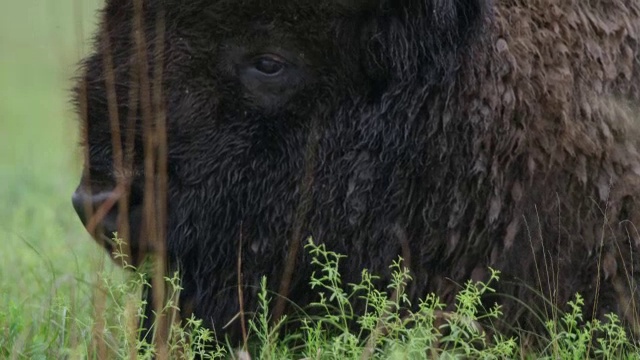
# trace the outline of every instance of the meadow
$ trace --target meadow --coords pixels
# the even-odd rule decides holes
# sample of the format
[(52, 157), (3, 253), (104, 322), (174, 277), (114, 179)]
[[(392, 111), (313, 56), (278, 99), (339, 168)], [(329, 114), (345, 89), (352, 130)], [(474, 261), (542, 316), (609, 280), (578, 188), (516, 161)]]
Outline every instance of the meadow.
[(0, 254), (0, 358), (59, 358), (63, 349), (83, 351), (85, 321), (90, 322), (91, 298), (96, 271), (106, 260), (87, 234), (71, 208), (70, 197), (79, 178), (81, 161), (78, 145), (77, 123), (70, 100), (73, 77), (76, 73), (77, 61), (88, 48), (91, 32), (97, 20), (96, 9), (100, 1), (88, 0), (63, 0), (49, 1), (27, 0), (4, 1), (0, 13), (0, 202), (0, 240), (2, 244)]
[[(147, 357), (154, 353), (135, 341), (128, 329), (141, 305), (135, 301), (136, 293), (129, 290), (139, 284), (140, 279), (115, 266), (85, 231), (72, 208), (70, 198), (80, 178), (82, 157), (78, 145), (78, 124), (70, 99), (77, 63), (88, 50), (92, 33), (98, 18), (96, 12), (101, 0), (5, 0), (0, 11), (0, 204), (0, 359), (75, 359)], [(326, 310), (326, 317), (304, 320), (300, 332), (279, 337), (265, 310), (270, 296), (263, 292), (263, 310), (248, 321), (252, 345), (239, 357), (270, 358), (362, 359), (367, 358), (419, 359), (428, 356), (432, 358), (587, 358), (593, 355), (611, 359), (640, 357), (637, 347), (630, 343), (614, 318), (610, 324), (581, 324), (580, 297), (576, 298), (572, 312), (550, 320), (548, 335), (538, 349), (527, 348), (516, 339), (496, 335), (488, 341), (476, 325), (478, 296), (492, 289), (484, 284), (468, 284), (459, 297), (457, 311), (447, 315), (443, 325), (441, 306), (436, 297), (427, 298), (417, 313), (402, 318), (391, 309), (401, 306), (402, 298), (390, 299), (387, 294), (371, 291), (370, 279), (365, 276), (356, 293), (343, 291), (338, 274), (330, 270), (343, 258), (324, 249), (311, 247), (322, 276), (312, 280), (317, 290), (327, 293), (327, 301), (314, 305)], [(196, 345), (212, 336), (205, 331), (199, 331), (196, 319), (189, 321), (191, 334), (176, 328), (173, 333), (177, 345), (172, 348), (172, 357), (188, 357), (204, 350)], [(365, 295), (372, 303), (371, 312), (361, 317), (349, 313), (349, 300)], [(223, 345), (208, 357), (237, 357), (234, 348)], [(370, 336), (354, 333), (345, 324), (357, 320)], [(397, 289), (410, 280), (397, 264)], [(95, 338), (96, 324), (102, 324), (100, 343), (108, 349), (101, 349)], [(497, 309), (482, 316), (500, 317)], [(97, 299), (104, 299), (108, 304), (96, 307)], [(195, 351), (184, 349), (195, 344)], [(438, 329), (446, 329), (444, 337)]]

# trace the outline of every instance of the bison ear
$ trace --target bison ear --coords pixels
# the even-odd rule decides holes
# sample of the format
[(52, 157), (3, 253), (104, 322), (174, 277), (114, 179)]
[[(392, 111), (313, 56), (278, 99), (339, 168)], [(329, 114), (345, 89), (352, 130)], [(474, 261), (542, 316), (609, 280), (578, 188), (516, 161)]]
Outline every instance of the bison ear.
[(474, 31), (481, 26), (484, 19), (490, 13), (493, 2), (490, 0), (434, 0), (434, 14), (438, 14), (440, 12), (446, 14), (452, 14), (454, 18), (448, 21), (455, 21), (455, 26), (459, 35), (464, 36), (470, 31)]
[(454, 28), (459, 32), (464, 32), (472, 29), (482, 18), (488, 14), (492, 5), (492, 0), (336, 0), (337, 2), (346, 7), (353, 10), (377, 13), (379, 15), (394, 15), (408, 19), (410, 17), (422, 17), (432, 21), (434, 25), (445, 28), (450, 31)]
[(489, 14), (492, 0), (338, 0), (349, 3), (349, 9), (358, 9), (354, 12), (362, 24), (363, 67), (372, 79), (399, 78), (403, 79), (422, 78), (437, 79), (452, 73), (457, 67), (460, 50), (466, 49), (472, 40), (483, 31), (486, 18)]

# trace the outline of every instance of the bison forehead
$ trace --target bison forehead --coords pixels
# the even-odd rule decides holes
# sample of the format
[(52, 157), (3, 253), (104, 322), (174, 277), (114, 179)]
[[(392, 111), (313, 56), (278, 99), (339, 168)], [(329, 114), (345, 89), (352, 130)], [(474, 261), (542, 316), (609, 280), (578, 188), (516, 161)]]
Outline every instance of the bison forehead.
[(224, 38), (235, 38), (258, 43), (268, 37), (276, 37), (280, 40), (290, 41), (295, 38), (306, 41), (302, 44), (309, 48), (315, 44), (311, 40), (325, 36), (339, 11), (327, 1), (283, 1), (279, 2), (252, 0), (254, 1), (200, 1), (187, 4), (170, 4), (166, 6), (166, 11), (172, 15), (172, 22), (176, 28), (186, 35), (195, 35), (205, 40)]

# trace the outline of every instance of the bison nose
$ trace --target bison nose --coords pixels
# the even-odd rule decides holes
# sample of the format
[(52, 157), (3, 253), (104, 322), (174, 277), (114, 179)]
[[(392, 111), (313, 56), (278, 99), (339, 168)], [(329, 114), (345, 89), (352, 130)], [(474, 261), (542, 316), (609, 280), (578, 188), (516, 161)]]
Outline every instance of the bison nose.
[[(86, 185), (80, 185), (72, 196), (72, 204), (80, 219), (91, 236), (112, 255), (116, 252), (124, 257), (118, 257), (119, 261), (126, 258), (127, 263), (135, 265), (145, 256), (146, 247), (141, 248), (139, 244), (142, 200), (134, 191), (133, 196), (129, 196), (118, 187), (111, 189), (93, 189), (93, 194), (90, 187)], [(121, 206), (120, 200), (127, 200), (126, 208)], [(118, 233), (118, 238), (122, 243), (117, 242), (113, 234)]]
[(74, 208), (80, 219), (87, 229), (92, 233), (96, 230), (96, 226), (101, 225), (106, 227), (105, 221), (110, 217), (109, 215), (115, 210), (114, 206), (117, 202), (118, 196), (115, 191), (104, 191), (93, 194), (79, 187), (72, 196), (72, 203)]

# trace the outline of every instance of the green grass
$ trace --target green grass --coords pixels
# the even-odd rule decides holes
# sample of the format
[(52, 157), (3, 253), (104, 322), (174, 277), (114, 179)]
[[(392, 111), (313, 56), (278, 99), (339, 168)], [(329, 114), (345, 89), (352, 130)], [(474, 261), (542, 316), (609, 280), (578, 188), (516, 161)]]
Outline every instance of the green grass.
[(0, 204), (0, 240), (2, 248), (0, 252), (0, 358), (54, 358), (67, 348), (83, 346), (85, 327), (78, 322), (90, 321), (92, 284), (96, 269), (105, 258), (89, 238), (71, 209), (70, 197), (79, 179), (81, 159), (78, 155), (76, 122), (69, 99), (76, 63), (87, 46), (98, 1), (80, 0), (39, 1), (35, 0), (10, 0), (3, 3), (0, 13)]
[[(88, 48), (88, 39), (95, 22), (98, 0), (5, 0), (0, 11), (0, 205), (0, 358), (21, 359), (96, 358), (90, 342), (95, 321), (94, 306), (96, 288), (107, 291), (107, 311), (97, 316), (107, 318), (104, 339), (111, 357), (124, 358), (141, 346), (129, 332), (142, 305), (135, 291), (142, 280), (115, 267), (86, 233), (71, 208), (70, 197), (79, 179), (81, 158), (77, 144), (77, 125), (69, 100), (76, 63)], [(335, 269), (342, 256), (320, 247), (308, 246), (318, 270), (312, 281), (315, 290), (325, 295), (315, 306), (322, 316), (307, 320), (298, 333), (282, 335), (270, 321), (268, 310), (271, 294), (261, 292), (263, 308), (248, 324), (250, 339), (249, 352), (256, 358), (358, 359), (369, 350), (372, 358), (419, 359), (428, 354), (445, 358), (586, 358), (590, 352), (606, 358), (640, 358), (637, 348), (631, 345), (614, 319), (608, 324), (582, 323), (579, 295), (572, 304), (574, 311), (549, 324), (548, 346), (522, 354), (518, 340), (496, 336), (488, 342), (476, 326), (479, 294), (491, 290), (491, 284), (468, 284), (458, 297), (458, 310), (443, 317), (442, 306), (435, 295), (425, 299), (416, 313), (399, 315), (394, 310), (406, 301), (399, 290), (396, 299), (373, 289), (374, 275), (363, 273), (363, 282), (345, 287)], [(178, 327), (173, 328), (173, 349), (191, 347), (190, 354), (203, 350), (196, 345), (213, 335), (199, 327), (198, 319), (189, 319), (190, 332)], [(350, 312), (352, 299), (365, 296), (371, 305), (368, 312), (361, 317)], [(398, 262), (394, 266), (396, 277), (393, 289), (402, 289), (404, 283), (411, 280)], [(363, 333), (352, 333), (347, 324), (354, 321), (361, 325)], [(234, 354), (235, 349), (218, 348), (217, 355)], [(497, 307), (483, 316), (500, 317)], [(591, 339), (595, 333), (602, 335), (594, 348)], [(441, 324), (447, 331), (441, 335), (436, 324)]]

